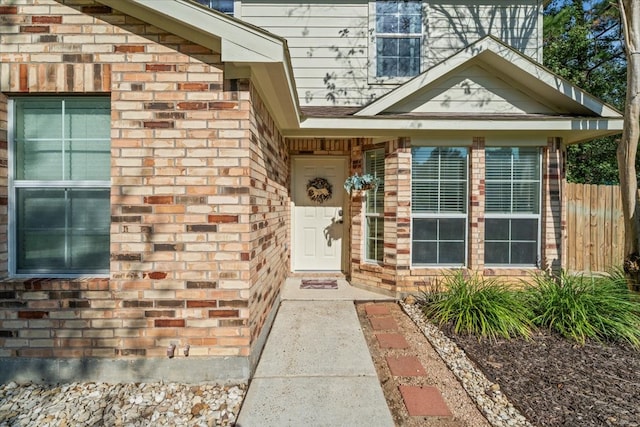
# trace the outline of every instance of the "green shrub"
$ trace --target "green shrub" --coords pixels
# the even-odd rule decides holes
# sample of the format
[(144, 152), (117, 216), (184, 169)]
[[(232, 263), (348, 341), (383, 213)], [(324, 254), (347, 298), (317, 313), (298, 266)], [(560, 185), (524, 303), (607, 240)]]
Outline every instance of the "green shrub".
[(422, 299), (422, 309), (426, 317), (441, 325), (450, 325), (456, 334), (470, 334), (491, 339), (495, 339), (499, 337), (510, 338), (516, 336), (530, 337), (530, 313), (520, 294), (493, 280), (484, 280), (476, 276), (465, 278), (461, 272), (445, 277), (443, 284), (445, 290), (437, 293), (424, 293)]
[(526, 290), (527, 300), (533, 315), (532, 322), (538, 326), (548, 328), (582, 344), (588, 339), (601, 341), (620, 340), (625, 341), (636, 347), (640, 347), (640, 305), (636, 297), (629, 291), (624, 274), (620, 269), (606, 275), (591, 277), (580, 275), (570, 275), (564, 272), (557, 276), (552, 276), (547, 274), (535, 276), (535, 284)]

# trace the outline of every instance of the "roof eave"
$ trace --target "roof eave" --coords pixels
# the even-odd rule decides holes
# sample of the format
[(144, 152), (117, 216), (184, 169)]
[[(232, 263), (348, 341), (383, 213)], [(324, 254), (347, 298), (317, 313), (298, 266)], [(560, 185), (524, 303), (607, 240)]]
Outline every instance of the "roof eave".
[(170, 1), (146, 0), (96, 0), (121, 12), (163, 29), (192, 42), (220, 53), (222, 62), (250, 67), (252, 80), (261, 94), (279, 127), (286, 129), (298, 127), (300, 117), (299, 104), (286, 40), (262, 29), (193, 2), (176, 0)]
[(557, 117), (529, 118), (521, 120), (510, 118), (462, 118), (448, 119), (440, 117), (426, 118), (405, 118), (363, 117), (351, 116), (342, 118), (330, 117), (309, 117), (303, 120), (298, 130), (291, 130), (284, 135), (288, 137), (339, 137), (422, 136), (433, 133), (474, 133), (481, 136), (487, 133), (536, 134), (563, 138), (565, 144), (573, 144), (596, 138), (619, 134), (622, 132), (623, 118), (581, 117)]

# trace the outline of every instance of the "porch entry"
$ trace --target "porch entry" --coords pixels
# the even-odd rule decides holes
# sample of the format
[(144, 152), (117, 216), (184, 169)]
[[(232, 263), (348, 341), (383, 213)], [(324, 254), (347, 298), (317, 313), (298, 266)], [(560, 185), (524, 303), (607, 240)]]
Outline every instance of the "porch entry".
[[(292, 257), (292, 267), (294, 271), (316, 271), (339, 272), (343, 270), (343, 247), (349, 247), (344, 243), (345, 226), (342, 221), (345, 216), (345, 192), (343, 186), (346, 176), (346, 158), (326, 157), (313, 156), (315, 157), (293, 157), (292, 191), (293, 197), (292, 234), (293, 238)], [(326, 188), (326, 182), (331, 186), (330, 190)]]

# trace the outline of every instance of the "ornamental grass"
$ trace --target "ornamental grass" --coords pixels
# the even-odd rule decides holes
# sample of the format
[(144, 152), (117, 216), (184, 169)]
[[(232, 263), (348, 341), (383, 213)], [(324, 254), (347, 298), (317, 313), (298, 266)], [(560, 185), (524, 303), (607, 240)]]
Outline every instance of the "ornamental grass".
[(629, 290), (624, 272), (618, 269), (604, 275), (595, 276), (573, 275), (563, 272), (558, 275), (541, 274), (535, 276), (534, 285), (527, 287), (525, 292), (527, 302), (533, 315), (532, 322), (539, 327), (548, 328), (583, 345), (588, 338), (602, 342), (611, 341), (624, 341), (637, 348), (640, 347), (640, 303), (637, 296)]
[(574, 275), (563, 272), (557, 275), (545, 274), (535, 275), (531, 284), (519, 289), (515, 289), (491, 279), (485, 279), (476, 275), (466, 276), (460, 271), (447, 276), (430, 292), (423, 292), (419, 302), (426, 317), (440, 326), (450, 327), (455, 334), (469, 334), (488, 339), (521, 337), (530, 338), (533, 328), (544, 328), (582, 344), (591, 339), (601, 342), (623, 341), (640, 349), (640, 297), (629, 290), (624, 272), (619, 268), (607, 274), (594, 276)]
[(424, 315), (441, 326), (450, 326), (456, 334), (469, 334), (494, 340), (500, 337), (507, 338), (518, 336), (528, 338), (531, 333), (531, 314), (520, 293), (509, 288), (505, 285), (492, 280), (480, 278), (476, 275), (465, 278), (462, 272), (458, 272), (445, 277), (442, 283), (444, 290), (422, 294), (420, 301)]

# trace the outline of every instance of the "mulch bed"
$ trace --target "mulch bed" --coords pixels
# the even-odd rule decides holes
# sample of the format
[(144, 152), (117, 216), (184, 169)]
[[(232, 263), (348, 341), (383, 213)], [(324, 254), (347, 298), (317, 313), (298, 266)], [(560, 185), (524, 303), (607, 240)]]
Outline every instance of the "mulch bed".
[(584, 347), (550, 333), (541, 333), (529, 341), (518, 339), (508, 341), (500, 340), (496, 342), (482, 341), (470, 336), (458, 336), (446, 331), (448, 336), (455, 341), (492, 381), (496, 382), (514, 405), (536, 426), (640, 426), (640, 351), (621, 344), (604, 345), (589, 341)]

